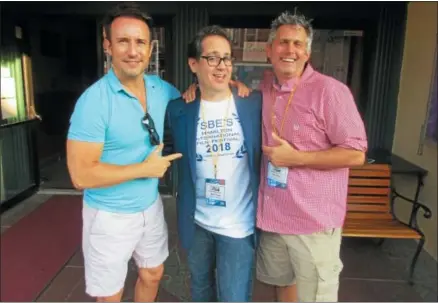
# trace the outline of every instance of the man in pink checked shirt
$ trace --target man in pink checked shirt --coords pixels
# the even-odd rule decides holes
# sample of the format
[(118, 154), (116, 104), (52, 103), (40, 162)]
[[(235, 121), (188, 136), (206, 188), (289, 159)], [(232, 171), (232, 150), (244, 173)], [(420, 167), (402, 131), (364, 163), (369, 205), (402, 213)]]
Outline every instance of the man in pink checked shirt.
[(367, 141), (364, 125), (348, 86), (332, 78), (315, 71), (309, 63), (313, 33), (312, 25), (305, 17), (290, 14), (286, 12), (273, 21), (267, 48), (267, 55), (273, 67), (274, 75), (266, 73), (260, 88), (263, 93), (263, 152), (257, 220), (257, 225), (261, 232), (257, 258), (257, 278), (262, 282), (276, 286), (278, 301), (329, 302), (338, 301), (339, 276), (343, 266), (340, 256), (341, 231), (345, 217), (349, 167), (362, 165), (365, 160)]

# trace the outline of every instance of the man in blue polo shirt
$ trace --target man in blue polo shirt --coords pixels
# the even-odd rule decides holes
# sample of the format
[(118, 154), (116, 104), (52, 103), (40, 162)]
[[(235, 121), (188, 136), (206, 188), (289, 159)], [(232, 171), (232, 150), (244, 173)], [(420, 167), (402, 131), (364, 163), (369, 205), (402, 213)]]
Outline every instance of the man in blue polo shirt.
[(105, 21), (105, 29), (109, 52), (112, 57), (112, 69), (102, 78), (86, 90), (78, 100), (72, 115), (67, 144), (67, 158), (70, 175), (73, 183), (77, 188), (84, 189), (83, 222), (83, 248), (85, 271), (86, 293), (100, 301), (121, 301), (129, 260), (133, 256), (140, 270), (135, 291), (135, 302), (154, 301), (163, 272), (163, 264), (168, 255), (168, 239), (167, 228), (164, 218), (162, 202), (158, 192), (158, 183), (173, 160), (180, 158), (182, 154), (177, 154), (161, 157), (165, 110), (169, 101), (181, 96), (176, 88), (156, 76), (145, 76), (144, 71), (148, 65), (151, 52), (150, 18), (139, 10), (136, 6), (123, 4), (119, 6), (109, 14)]

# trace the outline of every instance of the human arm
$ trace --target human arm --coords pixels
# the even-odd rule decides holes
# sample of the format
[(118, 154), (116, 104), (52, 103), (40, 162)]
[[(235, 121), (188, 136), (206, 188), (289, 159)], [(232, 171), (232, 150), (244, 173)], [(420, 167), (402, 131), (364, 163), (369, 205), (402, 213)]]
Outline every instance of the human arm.
[(238, 96), (244, 98), (244, 97), (248, 97), (249, 95), (252, 91), (252, 89), (246, 86), (244, 83), (237, 80), (233, 80), (231, 79), (229, 83), (231, 85), (229, 86), (235, 87), (237, 88)]
[(263, 146), (263, 153), (269, 158), (273, 165), (280, 167), (305, 167), (323, 170), (340, 168), (358, 166), (363, 164), (365, 160), (365, 155), (364, 151), (348, 149), (341, 147), (333, 147), (326, 150), (318, 151), (299, 151), (285, 140), (273, 133), (272, 135), (274, 140), (279, 145), (273, 146)]
[(365, 154), (367, 147), (367, 140), (364, 126), (361, 118), (350, 92), (346, 86), (342, 85), (334, 88), (330, 87), (325, 93), (325, 101), (323, 111), (323, 118), (328, 139), (332, 147), (323, 150), (315, 151), (300, 151), (295, 148), (287, 141), (273, 134), (273, 138), (277, 144), (276, 146), (264, 146), (263, 151), (269, 158), (274, 165), (288, 167), (306, 167), (323, 170), (357, 166), (365, 164)]
[(104, 163), (100, 161), (103, 148), (103, 143), (87, 142), (72, 140), (67, 140), (67, 162), (68, 168), (73, 185), (79, 189), (106, 187), (122, 183), (131, 180), (141, 178), (161, 178), (164, 174), (172, 161), (181, 157), (181, 154), (175, 154), (164, 157), (161, 156), (163, 145), (158, 146), (143, 162), (126, 165), (119, 165)]
[(140, 178), (152, 178), (161, 177), (164, 173), (170, 161), (179, 157), (176, 155), (167, 158), (159, 156), (162, 146), (153, 152), (141, 162), (128, 165), (117, 165), (103, 162), (100, 160), (103, 152), (106, 136), (107, 127), (109, 119), (109, 106), (108, 97), (98, 87), (94, 87), (85, 92), (78, 100), (71, 118), (67, 142), (67, 164), (71, 179), (75, 187), (80, 189), (89, 188), (105, 187), (121, 183), (130, 180)]
[(363, 165), (365, 161), (365, 152), (358, 150), (348, 149), (341, 147), (334, 147), (329, 149), (321, 151), (313, 152), (303, 152), (302, 157), (302, 166), (321, 170), (341, 168), (348, 168)]

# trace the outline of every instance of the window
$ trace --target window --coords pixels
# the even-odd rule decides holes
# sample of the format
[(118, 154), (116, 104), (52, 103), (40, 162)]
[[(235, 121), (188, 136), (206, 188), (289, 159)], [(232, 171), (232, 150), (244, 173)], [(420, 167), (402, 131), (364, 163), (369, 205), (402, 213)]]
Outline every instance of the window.
[(1, 66), (1, 105), (2, 119), (6, 119), (15, 118), (18, 116), (18, 109), (16, 97), (15, 80), (11, 75), (11, 72), (10, 68)]
[(165, 29), (162, 27), (152, 27), (152, 41), (151, 45), (152, 49), (152, 53), (147, 71), (150, 74), (154, 74), (158, 75), (163, 78), (165, 73), (165, 62), (164, 58), (165, 52)]
[[(360, 101), (362, 80), (363, 46), (364, 42), (363, 38), (364, 32), (356, 30), (343, 30), (315, 29), (312, 44), (312, 53), (310, 58), (310, 62), (314, 69), (324, 74), (335, 78), (349, 86), (355, 99), (362, 111), (363, 106)], [(252, 89), (257, 89), (262, 78), (264, 70), (271, 67), (265, 52), (267, 42), (269, 37), (270, 29), (262, 28), (225, 28), (232, 41), (232, 53), (236, 60), (234, 65), (233, 74), (233, 78), (238, 80), (244, 83)]]
[(4, 124), (21, 120), (26, 118), (26, 105), (24, 91), (23, 75), (21, 57), (17, 52), (13, 51), (1, 50), (1, 96), (0, 119), (0, 124)]

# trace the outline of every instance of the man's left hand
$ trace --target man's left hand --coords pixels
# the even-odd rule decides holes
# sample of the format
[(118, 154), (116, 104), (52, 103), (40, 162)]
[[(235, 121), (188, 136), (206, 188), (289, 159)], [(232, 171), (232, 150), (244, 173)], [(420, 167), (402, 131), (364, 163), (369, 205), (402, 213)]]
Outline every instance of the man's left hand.
[(281, 138), (273, 132), (272, 136), (274, 140), (279, 145), (270, 147), (271, 146), (263, 146), (263, 152), (268, 158), (273, 165), (277, 167), (293, 167), (302, 165), (302, 152), (298, 151), (285, 140)]

